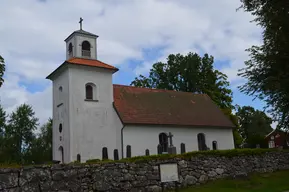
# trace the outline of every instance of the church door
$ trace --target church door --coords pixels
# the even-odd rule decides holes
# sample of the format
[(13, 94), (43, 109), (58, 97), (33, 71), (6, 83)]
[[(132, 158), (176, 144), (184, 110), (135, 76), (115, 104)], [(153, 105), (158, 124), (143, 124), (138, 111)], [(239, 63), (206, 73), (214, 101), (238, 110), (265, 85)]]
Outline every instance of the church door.
[(59, 150), (59, 154), (61, 163), (64, 163), (64, 153), (63, 148), (64, 147), (60, 146), (58, 152)]
[(198, 147), (199, 151), (203, 151), (207, 149), (206, 143), (205, 140), (205, 135), (203, 133), (199, 133), (197, 136), (198, 140)]

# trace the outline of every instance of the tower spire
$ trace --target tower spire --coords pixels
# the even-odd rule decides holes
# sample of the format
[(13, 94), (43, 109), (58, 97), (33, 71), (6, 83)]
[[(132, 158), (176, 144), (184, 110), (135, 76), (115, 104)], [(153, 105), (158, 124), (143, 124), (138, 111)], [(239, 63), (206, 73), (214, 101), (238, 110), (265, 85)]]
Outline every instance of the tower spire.
[(83, 20), (81, 16), (80, 18), (80, 22), (79, 20), (80, 26), (80, 30), (82, 30), (82, 24)]

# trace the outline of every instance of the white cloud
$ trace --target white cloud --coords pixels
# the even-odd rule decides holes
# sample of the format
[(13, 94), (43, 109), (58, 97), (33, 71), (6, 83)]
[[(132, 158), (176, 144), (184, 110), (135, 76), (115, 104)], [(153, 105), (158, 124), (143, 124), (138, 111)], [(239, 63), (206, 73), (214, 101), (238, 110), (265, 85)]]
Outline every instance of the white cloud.
[[(1, 6), (1, 14), (5, 15), (5, 19), (0, 20), (0, 43), (0, 53), (5, 59), (7, 64), (6, 81), (4, 85), (0, 90), (1, 102), (10, 111), (23, 102), (31, 103), (43, 123), (51, 114), (51, 85), (45, 78), (49, 73), (62, 63), (65, 58), (65, 44), (63, 40), (73, 31), (78, 29), (78, 20), (80, 16), (84, 18), (83, 29), (98, 34), (98, 55), (100, 60), (115, 65), (119, 65), (127, 59), (134, 58), (143, 60), (139, 66), (133, 71), (137, 73), (144, 73), (148, 71), (154, 61), (164, 60), (169, 53), (186, 53), (190, 51), (199, 51), (199, 48), (214, 56), (216, 60), (230, 60), (230, 65), (221, 69), (229, 76), (230, 82), (239, 81), (235, 71), (243, 66), (243, 62), (247, 57), (244, 49), (259, 42), (259, 30), (254, 23), (249, 22), (253, 18), (248, 14), (242, 11), (236, 12), (236, 8), (240, 6), (240, 0), (221, 0), (217, 1), (207, 0), (126, 0), (122, 1), (114, 0), (61, 0), (48, 0), (44, 2), (33, 0), (17, 0), (13, 1), (2, 1)], [(152, 61), (143, 56), (142, 48), (165, 46), (160, 57)], [(22, 81), (29, 82), (38, 82), (44, 85), (48, 85), (42, 92), (30, 93), (27, 88), (19, 85)]]

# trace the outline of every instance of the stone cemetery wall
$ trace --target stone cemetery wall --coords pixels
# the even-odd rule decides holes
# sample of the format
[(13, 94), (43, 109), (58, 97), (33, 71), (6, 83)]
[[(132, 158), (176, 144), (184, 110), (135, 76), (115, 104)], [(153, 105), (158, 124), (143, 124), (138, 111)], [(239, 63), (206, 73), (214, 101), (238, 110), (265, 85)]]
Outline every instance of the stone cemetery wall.
[[(179, 186), (182, 187), (204, 183), (210, 180), (226, 177), (243, 177), (252, 172), (268, 172), (276, 170), (280, 170), (289, 169), (289, 152), (281, 151), (271, 151), (257, 155), (231, 156), (225, 156), (209, 155), (176, 157), (168, 159), (159, 160), (155, 159), (138, 162), (112, 162), (96, 164), (81, 164), (59, 165), (43, 165), (18, 168), (0, 168), (0, 191), (44, 192), (49, 191), (72, 191), (76, 192), (85, 191), (89, 192), (96, 191), (161, 191), (161, 185), (158, 165), (161, 163), (177, 163), (179, 170)], [(164, 185), (166, 189), (173, 186), (173, 183)]]

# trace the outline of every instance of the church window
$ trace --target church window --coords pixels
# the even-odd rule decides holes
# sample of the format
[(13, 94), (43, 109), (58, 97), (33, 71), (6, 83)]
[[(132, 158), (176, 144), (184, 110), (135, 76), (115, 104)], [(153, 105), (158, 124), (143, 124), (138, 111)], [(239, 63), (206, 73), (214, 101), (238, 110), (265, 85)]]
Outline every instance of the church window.
[(68, 52), (70, 57), (73, 56), (73, 47), (71, 42), (68, 47)]
[(85, 95), (86, 100), (97, 100), (96, 97), (97, 99), (96, 90), (96, 86), (92, 83), (87, 83), (85, 86), (85, 93), (86, 97)]
[(159, 143), (161, 147), (161, 153), (166, 152), (168, 152), (168, 137), (166, 133), (160, 133), (159, 136)]
[(204, 133), (200, 133), (197, 135), (198, 143), (198, 147), (199, 151), (202, 151), (207, 150), (206, 142), (205, 141), (205, 137)]
[(217, 150), (217, 141), (213, 141), (212, 144), (212, 146), (213, 150)]
[(59, 87), (59, 92), (62, 92), (63, 90), (62, 86)]
[(61, 134), (62, 130), (62, 124), (59, 124), (59, 131)]
[(82, 48), (82, 56), (85, 57), (91, 57), (91, 51), (90, 50), (91, 46), (89, 42), (87, 41), (83, 41), (81, 46)]
[(92, 101), (93, 97), (93, 89), (92, 85), (86, 85), (86, 99), (91, 99)]

